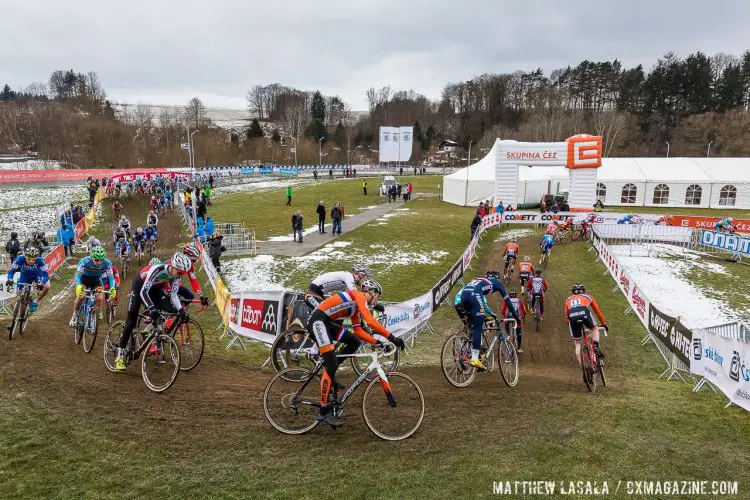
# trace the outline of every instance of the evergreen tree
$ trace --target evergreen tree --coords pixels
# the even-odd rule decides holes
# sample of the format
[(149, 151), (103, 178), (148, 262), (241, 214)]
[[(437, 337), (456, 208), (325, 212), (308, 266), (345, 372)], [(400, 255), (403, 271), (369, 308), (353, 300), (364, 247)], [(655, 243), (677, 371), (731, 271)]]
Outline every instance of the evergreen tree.
[(344, 127), (341, 121), (339, 121), (334, 131), (332, 138), (333, 143), (342, 150), (346, 150), (347, 144), (346, 132)]
[(729, 64), (723, 71), (717, 83), (715, 102), (715, 110), (723, 112), (738, 108), (743, 105), (745, 96), (746, 96), (741, 66), (737, 64)]
[(6, 83), (0, 93), (0, 101), (5, 102), (11, 101), (16, 99), (16, 94), (7, 83)]
[(255, 138), (264, 137), (264, 133), (262, 128), (257, 118), (254, 118), (251, 123), (248, 129), (246, 134), (249, 139)]
[(327, 130), (324, 124), (321, 120), (313, 119), (308, 125), (305, 131), (305, 135), (313, 140), (318, 141), (321, 137), (324, 138), (324, 141), (328, 139), (328, 135)]
[(320, 121), (322, 124), (325, 120), (325, 101), (322, 95), (318, 90), (313, 95), (311, 105), (311, 117), (313, 121), (316, 120)]
[(115, 119), (115, 112), (109, 100), (105, 100), (103, 111), (102, 110), (103, 115), (106, 119), (113, 120)]

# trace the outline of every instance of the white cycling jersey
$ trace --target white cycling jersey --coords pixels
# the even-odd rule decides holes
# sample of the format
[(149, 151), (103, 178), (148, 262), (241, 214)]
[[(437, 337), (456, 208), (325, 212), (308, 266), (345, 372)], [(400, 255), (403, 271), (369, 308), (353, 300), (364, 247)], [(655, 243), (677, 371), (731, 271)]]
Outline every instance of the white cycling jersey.
[(327, 294), (334, 292), (356, 289), (356, 285), (354, 277), (351, 272), (341, 271), (339, 272), (331, 272), (320, 275), (311, 282), (311, 288), (318, 288), (322, 293)]

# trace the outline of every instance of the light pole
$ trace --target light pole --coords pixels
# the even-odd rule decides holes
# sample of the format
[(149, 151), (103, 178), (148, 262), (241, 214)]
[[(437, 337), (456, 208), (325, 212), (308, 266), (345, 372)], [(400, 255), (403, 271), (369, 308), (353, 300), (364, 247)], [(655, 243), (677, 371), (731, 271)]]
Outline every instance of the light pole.
[(467, 164), (467, 168), (470, 164), (471, 154), (471, 150), (472, 142), (474, 141), (470, 141), (469, 146), (468, 153)]
[(322, 140), (324, 140), (324, 137), (321, 137), (318, 142), (319, 142), (319, 167), (322, 167)]
[(670, 145), (670, 143), (669, 142), (665, 142), (667, 146), (667, 158), (669, 157)]
[(189, 142), (192, 168), (195, 169), (195, 161), (194, 148), (193, 135), (198, 132), (198, 129), (197, 129), (191, 133)]
[(295, 166), (297, 166), (297, 140), (295, 137), (291, 136), (290, 135), (290, 140), (291, 138), (294, 142), (294, 152), (295, 162)]
[(708, 145), (707, 152), (707, 158), (709, 157), (710, 153), (711, 143), (712, 145), (713, 141), (710, 141)]

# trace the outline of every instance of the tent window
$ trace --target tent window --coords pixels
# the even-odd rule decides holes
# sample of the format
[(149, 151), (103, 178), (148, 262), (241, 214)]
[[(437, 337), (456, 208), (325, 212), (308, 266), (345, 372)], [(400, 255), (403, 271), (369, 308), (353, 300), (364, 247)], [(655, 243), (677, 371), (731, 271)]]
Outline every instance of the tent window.
[(702, 186), (695, 184), (689, 186), (686, 191), (685, 205), (700, 205), (702, 196)]
[(667, 204), (669, 196), (669, 186), (665, 184), (660, 184), (655, 187), (653, 199), (653, 204)]
[(719, 205), (728, 206), (734, 206), (736, 202), (737, 191), (735, 186), (731, 185), (726, 185), (720, 190)]
[(597, 183), (596, 192), (596, 200), (599, 201), (604, 202), (606, 198), (606, 186), (602, 183)]
[(637, 187), (633, 183), (628, 183), (623, 187), (621, 197), (621, 203), (626, 204), (636, 204)]

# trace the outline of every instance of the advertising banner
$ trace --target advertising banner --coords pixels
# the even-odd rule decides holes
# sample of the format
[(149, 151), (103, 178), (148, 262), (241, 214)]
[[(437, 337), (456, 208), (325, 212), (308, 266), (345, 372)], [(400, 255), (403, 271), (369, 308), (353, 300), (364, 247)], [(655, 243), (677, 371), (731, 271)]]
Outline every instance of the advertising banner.
[[(669, 225), (676, 226), (713, 230), (718, 221), (722, 220), (722, 218), (714, 217), (682, 216), (672, 215), (669, 221)], [(750, 220), (742, 220), (734, 219), (733, 224), (735, 226), (735, 230), (740, 233), (750, 233)]]
[(432, 294), (432, 311), (434, 312), (449, 295), (452, 289), (455, 285), (463, 277), (463, 259), (460, 259), (450, 270), (433, 288), (430, 293)]
[(692, 332), (683, 326), (677, 319), (663, 313), (650, 304), (648, 318), (648, 330), (664, 344), (674, 354), (686, 365), (690, 366), (690, 353), (692, 336)]
[(299, 173), (298, 169), (292, 168), (282, 168), (284, 167), (280, 168), (279, 173), (282, 175), (298, 175)]
[(241, 292), (231, 294), (228, 304), (228, 316), (230, 328), (238, 334), (244, 337), (256, 339), (271, 344), (280, 331), (283, 309), (284, 291), (273, 291), (271, 292)]
[(85, 218), (84, 218), (77, 223), (74, 229), (75, 237), (76, 244), (81, 244), (82, 240), (83, 237), (86, 230), (85, 223)]
[(507, 211), (501, 214), (495, 213), (485, 216), (482, 221), (482, 227), (487, 228), (503, 224), (548, 224), (554, 221), (563, 222), (572, 218), (577, 224), (590, 216), (594, 216), (593, 224), (620, 224), (625, 225), (656, 224), (663, 215), (651, 214), (637, 214), (588, 212), (560, 212), (556, 213), (548, 212), (542, 213), (538, 211)]
[(730, 339), (702, 329), (696, 329), (693, 333), (690, 366), (691, 373), (704, 377), (722, 391), (732, 402), (746, 410), (750, 410), (750, 344), (737, 339)]
[(471, 261), (474, 255), (479, 238), (479, 233), (473, 237), (470, 243), (467, 247), (462, 257), (463, 268), (463, 272), (465, 272), (469, 269)]
[(704, 245), (724, 250), (732, 253), (746, 256), (750, 256), (750, 238), (708, 230), (701, 230), (701, 243)]
[(432, 301), (433, 297), (432, 290), (419, 297), (400, 303), (386, 305), (384, 313), (381, 313), (377, 320), (390, 332), (398, 337), (414, 329), (429, 318), (432, 314)]
[(135, 172), (130, 172), (114, 175), (111, 177), (114, 182), (132, 182), (138, 178), (150, 180), (153, 177), (159, 176), (159, 177), (172, 179), (179, 176), (189, 176), (192, 174), (185, 172), (160, 170), (159, 171)]
[(56, 272), (62, 265), (65, 261), (65, 253), (63, 245), (57, 245), (49, 254), (44, 257), (46, 263), (48, 268), (48, 272), (50, 275)]

